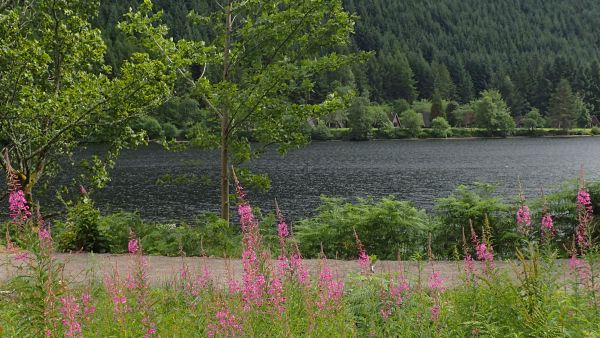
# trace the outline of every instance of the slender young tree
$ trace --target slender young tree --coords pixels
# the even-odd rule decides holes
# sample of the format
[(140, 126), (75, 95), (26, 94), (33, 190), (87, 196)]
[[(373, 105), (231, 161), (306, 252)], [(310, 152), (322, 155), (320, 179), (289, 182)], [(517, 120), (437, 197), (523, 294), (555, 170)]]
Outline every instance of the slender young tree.
[[(340, 100), (330, 95), (324, 102), (312, 102), (309, 98), (318, 74), (327, 71), (332, 71), (356, 61), (356, 55), (347, 56), (336, 53), (336, 47), (346, 45), (353, 28), (353, 17), (343, 10), (342, 0), (317, 0), (295, 1), (273, 0), (227, 0), (220, 3), (219, 10), (207, 16), (192, 15), (198, 24), (204, 25), (214, 33), (213, 38), (202, 43), (203, 47), (201, 51), (207, 57), (201, 64), (204, 71), (194, 80), (185, 67), (180, 67), (180, 73), (187, 78), (195, 96), (212, 112), (215, 124), (219, 126), (218, 130), (203, 126), (196, 127), (195, 142), (210, 147), (218, 148), (220, 152), (220, 191), (221, 215), (223, 219), (229, 220), (230, 166), (240, 164), (259, 154), (263, 149), (253, 149), (249, 137), (263, 145), (277, 144), (283, 154), (289, 147), (308, 142), (308, 138), (303, 129), (307, 119), (320, 116), (340, 107)], [(175, 64), (184, 59), (178, 55), (183, 50), (189, 49), (186, 41), (181, 40), (176, 43), (161, 36), (160, 14), (152, 14), (151, 2), (146, 0), (138, 12), (129, 15), (130, 21), (127, 29), (138, 34), (146, 48), (161, 54), (166, 60)]]

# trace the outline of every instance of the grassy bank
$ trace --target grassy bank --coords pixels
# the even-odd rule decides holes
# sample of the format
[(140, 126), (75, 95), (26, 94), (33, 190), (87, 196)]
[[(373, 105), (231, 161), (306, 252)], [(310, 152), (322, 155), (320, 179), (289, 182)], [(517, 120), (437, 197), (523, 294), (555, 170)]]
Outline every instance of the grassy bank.
[[(522, 137), (543, 137), (566, 136), (589, 136), (600, 135), (600, 128), (575, 128), (566, 130), (554, 128), (539, 128), (532, 130), (525, 128), (516, 128), (511, 136)], [(424, 128), (420, 130), (417, 138), (478, 138), (495, 137), (489, 131), (483, 128), (451, 128), (447, 137), (440, 137), (432, 128)], [(350, 140), (350, 128), (331, 128), (326, 131), (322, 130), (313, 130), (311, 136), (312, 140)], [(405, 128), (381, 129), (373, 128), (370, 135), (374, 139), (405, 139), (414, 138), (409, 130)]]
[[(269, 249), (250, 203), (240, 196), (238, 204), (242, 232), (240, 237), (243, 269), (240, 279), (231, 273), (225, 282), (217, 282), (207, 264), (192, 268), (183, 261), (161, 287), (151, 286), (149, 261), (143, 254), (144, 248), (135, 233), (131, 232), (127, 241), (128, 263), (124, 272), (114, 269), (105, 271), (103, 282), (82, 283), (64, 278), (61, 264), (52, 257), (55, 241), (44, 220), (17, 216), (13, 220), (20, 229), (7, 247), (13, 263), (20, 267), (19, 276), (0, 286), (0, 336), (80, 337), (84, 336), (145, 337), (247, 337), (266, 336), (279, 337), (302, 336), (337, 337), (393, 336), (410, 337), (479, 337), (488, 336), (579, 337), (600, 335), (600, 316), (599, 250), (591, 231), (594, 225), (590, 197), (580, 189), (577, 199), (576, 236), (567, 275), (556, 264), (557, 228), (543, 220), (541, 238), (518, 241), (517, 245), (519, 262), (513, 266), (514, 278), (497, 268), (497, 258), (489, 224), (479, 231), (471, 227), (463, 238), (460, 251), (454, 252), (461, 282), (450, 286), (437, 271), (433, 253), (435, 244), (429, 239), (425, 253), (414, 253), (411, 258), (418, 266), (417, 273), (373, 273), (370, 266), (376, 258), (369, 255), (367, 238), (360, 229), (353, 229), (352, 245), (358, 273), (339, 275), (336, 266), (321, 255), (316, 273), (310, 274), (295, 240), (283, 218), (279, 216), (276, 223), (277, 251)], [(528, 209), (521, 205), (515, 225), (524, 234), (535, 232)]]

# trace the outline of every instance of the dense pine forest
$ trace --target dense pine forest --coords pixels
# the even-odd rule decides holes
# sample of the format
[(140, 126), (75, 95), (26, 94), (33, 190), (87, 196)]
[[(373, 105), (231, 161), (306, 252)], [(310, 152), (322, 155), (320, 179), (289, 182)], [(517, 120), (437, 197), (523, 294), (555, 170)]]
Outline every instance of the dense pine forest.
[[(344, 0), (346, 9), (357, 16), (357, 22), (350, 46), (342, 52), (370, 51), (372, 56), (364, 63), (345, 67), (334, 73), (322, 75), (307, 98), (316, 102), (323, 99), (330, 92), (350, 87), (373, 103), (386, 104), (399, 113), (409, 107), (418, 110), (413, 103), (426, 100), (435, 104), (441, 100), (445, 109), (449, 106), (453, 109), (478, 98), (482, 91), (492, 89), (499, 91), (511, 114), (517, 121), (533, 109), (543, 116), (551, 115), (552, 95), (560, 91), (567, 102), (563, 105), (571, 110), (584, 109), (587, 115), (579, 125), (584, 126), (590, 121), (589, 116), (600, 115), (600, 66), (598, 55), (600, 32), (600, 17), (594, 14), (600, 10), (600, 3), (589, 0), (576, 1), (556, 0), (541, 1), (503, 0), (493, 2), (445, 0), (435, 1), (413, 0), (404, 1), (386, 0)], [(211, 40), (211, 28), (193, 21), (188, 16), (190, 10), (205, 16), (218, 8), (215, 1), (156, 0), (155, 6), (164, 11), (163, 19), (174, 39)], [(126, 39), (116, 26), (122, 15), (137, 4), (136, 0), (102, 1), (100, 13), (96, 23), (102, 30), (108, 49), (106, 56), (107, 63), (116, 67), (124, 57), (136, 50), (135, 42)], [(196, 111), (195, 102), (183, 98), (170, 103), (157, 114), (166, 134), (173, 134), (191, 122), (182, 120), (196, 118), (201, 115), (201, 110)], [(195, 112), (182, 117), (180, 110)], [(335, 125), (336, 118), (330, 116), (329, 123)], [(212, 71), (217, 74), (218, 69), (207, 69), (208, 75)], [(559, 121), (552, 126), (561, 126)]]

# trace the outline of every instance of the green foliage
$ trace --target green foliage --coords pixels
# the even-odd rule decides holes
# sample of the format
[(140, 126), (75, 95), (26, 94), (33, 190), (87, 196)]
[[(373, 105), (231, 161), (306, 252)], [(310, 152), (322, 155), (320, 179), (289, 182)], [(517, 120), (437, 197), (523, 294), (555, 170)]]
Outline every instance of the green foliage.
[(545, 120), (541, 115), (538, 109), (534, 108), (526, 114), (522, 120), (523, 126), (531, 131), (535, 130), (536, 128), (540, 128), (544, 126), (545, 124)]
[(408, 110), (401, 113), (399, 117), (401, 125), (408, 130), (410, 136), (414, 138), (414, 137), (418, 137), (421, 131), (423, 124), (423, 118), (421, 114), (413, 110)]
[(109, 244), (100, 229), (100, 212), (94, 205), (93, 201), (86, 197), (84, 197), (74, 205), (67, 208), (67, 216), (65, 222), (56, 222), (55, 226), (57, 245), (57, 249), (63, 251), (74, 251), (97, 252), (101, 253), (109, 251)]
[(397, 201), (391, 197), (384, 198), (379, 201), (360, 199), (355, 205), (339, 198), (332, 198), (322, 197), (322, 204), (319, 208), (316, 216), (301, 221), (296, 224), (295, 233), (302, 253), (308, 257), (317, 257), (321, 249), (320, 243), (323, 243), (323, 250), (328, 257), (349, 258), (354, 258), (357, 254), (353, 229), (357, 232), (364, 244), (368, 253), (383, 259), (395, 259), (399, 253), (407, 255), (424, 250), (424, 244), (425, 235), (430, 228), (430, 221), (424, 211), (415, 208), (407, 201)]
[(579, 128), (589, 128), (592, 122), (592, 118), (590, 114), (589, 110), (586, 104), (580, 96), (576, 96), (575, 103), (576, 125)]
[(315, 126), (316, 127), (310, 129), (311, 134), (311, 140), (328, 140), (332, 139), (333, 136), (331, 131), (330, 130), (326, 125), (322, 124), (319, 124)]
[(164, 136), (167, 140), (172, 140), (177, 138), (180, 132), (175, 125), (169, 122), (168, 122), (162, 125), (162, 132)]
[(444, 117), (440, 116), (433, 119), (431, 127), (434, 135), (437, 137), (446, 138), (452, 135), (452, 129), (449, 124)]
[[(59, 159), (70, 155), (81, 145), (92, 140), (103, 140), (108, 146), (104, 158), (98, 157), (86, 163), (94, 164), (84, 169), (85, 177), (100, 187), (107, 182), (107, 169), (114, 164), (114, 160), (121, 149), (143, 143), (142, 134), (133, 132), (127, 123), (159, 105), (172, 90), (175, 78), (173, 69), (146, 53), (134, 53), (120, 65), (118, 75), (114, 74), (110, 68), (103, 65), (103, 59), (106, 48), (99, 29), (93, 28), (91, 22), (98, 12), (98, 1), (45, 0), (9, 2), (4, 4), (5, 8), (0, 15), (0, 44), (5, 47), (0, 50), (0, 65), (3, 75), (0, 81), (0, 109), (3, 113), (0, 117), (0, 139), (5, 140), (10, 159), (16, 159), (11, 164), (18, 173), (22, 186), (29, 201), (33, 203), (33, 190), (39, 181), (60, 171)], [(8, 166), (3, 157), (2, 166)]]
[(131, 126), (134, 131), (139, 132), (144, 131), (149, 138), (154, 140), (159, 138), (163, 135), (163, 131), (161, 126), (159, 122), (154, 117), (148, 116), (142, 116), (132, 121)]
[(448, 197), (437, 199), (434, 211), (438, 218), (439, 223), (434, 232), (434, 249), (443, 257), (450, 257), (454, 247), (462, 247), (462, 232), (464, 228), (468, 238), (470, 232), (469, 227), (471, 222), (479, 234), (486, 218), (491, 226), (493, 243), (498, 252), (509, 253), (517, 238), (515, 231), (512, 206), (503, 202), (501, 197), (494, 196), (495, 187), (489, 184), (477, 183), (472, 187), (467, 187), (463, 185), (458, 186)]
[(568, 80), (564, 79), (561, 79), (556, 90), (550, 100), (550, 104), (548, 113), (553, 127), (567, 129), (576, 124), (579, 113), (577, 110), (577, 97), (573, 94), (571, 86)]
[(481, 98), (471, 103), (474, 111), (476, 123), (479, 127), (487, 129), (490, 134), (497, 135), (506, 136), (511, 134), (515, 128), (515, 123), (506, 104), (498, 91), (492, 90), (487, 90), (481, 93)]
[(352, 100), (352, 102), (348, 110), (348, 126), (350, 129), (349, 139), (354, 140), (367, 140), (371, 138), (372, 116), (368, 112), (367, 108), (369, 104), (368, 99), (363, 97), (357, 97)]
[(431, 119), (433, 120), (438, 117), (445, 117), (445, 114), (442, 105), (442, 100), (440, 94), (436, 92), (432, 98), (432, 102), (430, 114)]

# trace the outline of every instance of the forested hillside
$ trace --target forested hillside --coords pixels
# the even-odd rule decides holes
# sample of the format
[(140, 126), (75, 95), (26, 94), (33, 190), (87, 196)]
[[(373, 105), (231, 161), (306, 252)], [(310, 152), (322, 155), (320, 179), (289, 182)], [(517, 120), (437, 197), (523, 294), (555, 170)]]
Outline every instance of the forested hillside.
[[(361, 94), (376, 102), (393, 102), (403, 98), (410, 102), (419, 99), (430, 100), (437, 93), (443, 100), (466, 103), (477, 97), (483, 89), (498, 89), (514, 116), (521, 116), (535, 106), (545, 115), (548, 110), (552, 93), (556, 90), (561, 79), (567, 79), (574, 93), (581, 97), (593, 115), (600, 115), (600, 67), (599, 60), (600, 34), (600, 2), (589, 0), (504, 0), (490, 1), (468, 0), (368, 0), (344, 0), (346, 9), (358, 16), (352, 49), (375, 52), (369, 62), (322, 76), (312, 96), (318, 99), (340, 86), (353, 87)], [(186, 17), (190, 9), (205, 15), (217, 7), (216, 1), (156, 0), (155, 5), (165, 11), (164, 19), (175, 38), (210, 39), (210, 28), (192, 24)], [(122, 14), (137, 3), (133, 0), (104, 0), (97, 23), (101, 27), (109, 48), (106, 58), (108, 63), (115, 65), (126, 55), (135, 49), (133, 42), (125, 40), (115, 27)]]
[[(391, 93), (378, 87), (386, 78), (389, 62), (404, 63), (402, 59), (389, 56), (405, 54), (412, 71), (419, 97), (429, 99), (436, 87), (442, 95), (465, 103), (484, 89), (492, 88), (499, 89), (515, 115), (527, 111), (527, 104), (546, 110), (550, 95), (563, 77), (569, 80), (575, 92), (580, 93), (595, 112), (600, 111), (599, 97), (600, 73), (598, 62), (600, 42), (600, 2), (589, 0), (576, 1), (562, 0), (504, 0), (490, 1), (468, 0), (438, 0), (434, 1), (414, 0), (397, 1), (393, 0), (346, 0), (346, 9), (360, 15), (355, 40), (357, 48), (378, 51), (378, 57), (369, 64), (367, 81), (360, 84), (373, 88), (374, 99), (389, 99)], [(404, 98), (411, 99), (415, 95), (408, 90), (400, 92)], [(451, 82), (446, 78), (449, 72)]]

